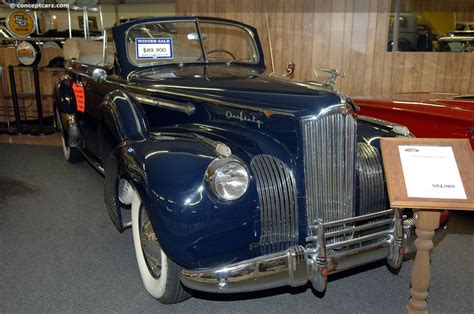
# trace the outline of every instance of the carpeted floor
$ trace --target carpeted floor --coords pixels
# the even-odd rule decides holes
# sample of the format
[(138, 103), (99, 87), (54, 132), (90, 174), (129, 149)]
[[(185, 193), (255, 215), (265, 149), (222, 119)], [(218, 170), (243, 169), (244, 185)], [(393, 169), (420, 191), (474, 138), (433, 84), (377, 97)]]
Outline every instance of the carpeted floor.
[[(325, 296), (315, 296), (309, 287), (296, 289), (284, 288), (263, 292), (241, 295), (217, 295), (201, 294), (181, 304), (164, 306), (149, 296), (141, 284), (134, 256), (130, 230), (119, 234), (110, 221), (105, 208), (102, 191), (102, 178), (86, 163), (72, 165), (63, 160), (61, 147), (0, 144), (0, 313), (49, 312), (102, 312), (235, 313), (402, 313), (408, 300), (412, 260), (406, 261), (398, 275), (391, 274), (382, 263), (364, 267), (351, 273), (330, 278)], [(432, 266), (429, 302), (430, 313), (472, 313), (474, 306), (474, 213), (452, 212), (448, 235), (432, 250)]]

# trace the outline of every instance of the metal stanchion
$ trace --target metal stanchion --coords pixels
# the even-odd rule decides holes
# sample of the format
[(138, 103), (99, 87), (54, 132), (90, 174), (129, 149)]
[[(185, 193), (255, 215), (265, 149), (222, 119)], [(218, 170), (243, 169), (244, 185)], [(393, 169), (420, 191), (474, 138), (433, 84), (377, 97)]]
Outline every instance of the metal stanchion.
[(10, 83), (11, 91), (11, 95), (13, 103), (15, 116), (15, 127), (9, 127), (9, 128), (7, 133), (11, 135), (24, 134), (28, 134), (30, 131), (30, 129), (26, 128), (21, 125), (21, 121), (18, 102), (14, 72), (14, 69), (12, 65), (9, 65), (8, 67)]
[(9, 110), (7, 101), (6, 96), (6, 92), (4, 80), (3, 71), (3, 67), (0, 66), (0, 82), (2, 86), (2, 91), (1, 89), (3, 101), (3, 107), (5, 122), (6, 128), (4, 127), (0, 127), (0, 134), (3, 134), (8, 132), (9, 122), (9, 115), (8, 110)]
[(40, 136), (49, 135), (55, 133), (55, 132), (54, 128), (46, 126), (44, 126), (43, 121), (43, 111), (41, 99), (41, 94), (39, 80), (39, 75), (38, 68), (35, 64), (35, 66), (33, 66), (33, 73), (35, 89), (35, 93), (37, 109), (38, 124), (37, 128), (31, 130), (30, 134), (36, 136)]

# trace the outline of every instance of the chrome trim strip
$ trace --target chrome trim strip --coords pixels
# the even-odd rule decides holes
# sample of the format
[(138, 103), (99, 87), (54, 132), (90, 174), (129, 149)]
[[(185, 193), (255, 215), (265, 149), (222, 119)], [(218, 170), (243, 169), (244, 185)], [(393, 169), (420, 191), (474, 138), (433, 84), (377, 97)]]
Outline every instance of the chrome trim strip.
[(382, 211), (355, 217), (332, 222), (323, 224), (325, 228), (327, 228), (335, 226), (342, 224), (346, 224), (363, 221), (363, 220), (367, 220), (387, 215), (392, 214), (394, 213), (394, 209), (388, 209), (383, 211)]
[(362, 115), (358, 115), (358, 120), (364, 121), (380, 127), (391, 132), (404, 136), (412, 136), (408, 128), (404, 125), (372, 117)]
[(195, 107), (191, 104), (183, 104), (175, 102), (169, 101), (165, 101), (157, 99), (157, 98), (145, 96), (134, 93), (129, 93), (133, 96), (140, 102), (149, 105), (151, 105), (182, 112), (188, 115), (188, 116), (192, 115), (195, 111)]
[(358, 115), (358, 119), (369, 123), (381, 126), (390, 128), (391, 129), (395, 126), (399, 125), (400, 127), (400, 124), (395, 123), (385, 120), (368, 116), (360, 115)]
[(79, 146), (77, 147), (82, 154), (92, 167), (97, 171), (103, 176), (105, 176), (105, 170), (98, 160), (96, 160), (84, 149)]
[(340, 235), (357, 232), (385, 225), (392, 223), (393, 223), (393, 219), (386, 219), (384, 220), (375, 222), (355, 227), (352, 227), (344, 229), (326, 233), (325, 236), (327, 238), (334, 237)]
[(327, 250), (331, 250), (344, 247), (344, 246), (348, 246), (359, 243), (384, 237), (388, 235), (393, 231), (390, 230), (384, 230), (386, 231), (382, 231), (363, 236), (353, 239), (337, 242), (338, 243), (328, 244), (326, 247)]
[[(135, 93), (132, 91), (139, 91), (149, 93), (156, 93), (171, 96), (179, 97), (183, 99), (191, 101), (204, 102), (211, 105), (217, 105), (235, 108), (257, 112), (290, 117), (295, 117), (294, 113), (290, 111), (272, 110), (274, 109), (250, 106), (218, 100), (211, 98), (194, 95), (185, 95), (175, 92), (165, 91), (166, 85), (155, 85), (156, 88), (146, 88), (134, 85), (134, 86), (110, 80), (108, 76), (104, 83), (112, 84), (127, 90), (128, 92)], [(92, 76), (82, 71), (75, 69), (71, 66), (71, 63), (76, 63), (82, 66), (88, 66), (74, 60), (66, 60), (65, 68), (70, 72), (87, 77), (92, 79)]]

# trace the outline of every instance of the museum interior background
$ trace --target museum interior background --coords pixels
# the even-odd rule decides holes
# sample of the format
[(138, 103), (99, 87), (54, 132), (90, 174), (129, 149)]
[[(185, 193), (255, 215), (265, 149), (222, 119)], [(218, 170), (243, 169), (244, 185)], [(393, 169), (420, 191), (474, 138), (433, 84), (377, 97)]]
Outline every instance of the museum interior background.
[[(416, 100), (436, 94), (457, 95), (474, 94), (474, 53), (452, 52), (438, 52), (435, 44), (423, 51), (391, 51), (389, 43), (393, 33), (393, 15), (399, 1), (400, 13), (416, 17), (417, 37), (422, 31), (421, 26), (428, 26), (432, 33), (432, 42), (454, 30), (459, 22), (474, 22), (474, 0), (250, 0), (99, 0), (103, 14), (105, 27), (108, 31), (119, 20), (148, 16), (193, 15), (214, 16), (236, 20), (255, 26), (258, 30), (265, 54), (267, 68), (277, 76), (285, 74), (288, 63), (293, 62), (296, 66), (294, 81), (322, 80), (315, 76), (314, 70), (336, 68), (347, 74), (345, 78), (338, 79), (336, 87), (351, 97), (368, 98), (386, 98)], [(40, 51), (42, 55), (39, 68), (43, 112), (48, 124), (53, 124), (53, 111), (52, 94), (54, 83), (65, 73), (64, 69), (49, 65), (54, 58), (64, 55), (62, 49), (45, 48)], [(13, 105), (8, 70), (9, 65), (19, 65), (14, 45), (4, 43), (0, 48), (0, 125), (12, 120)], [(14, 71), (22, 118), (34, 125), (38, 115), (31, 69), (16, 67)], [(67, 13), (63, 10), (51, 11), (52, 27), (64, 31), (67, 27)], [(459, 215), (452, 218), (453, 223), (461, 221), (464, 225), (461, 234), (472, 235), (472, 216)], [(0, 136), (0, 142), (20, 142), (22, 137), (30, 142), (30, 135)], [(11, 11), (7, 6), (0, 5), (0, 26)], [(78, 13), (72, 20), (73, 29), (81, 28)], [(54, 145), (62, 145), (58, 134), (42, 138), (53, 138)], [(452, 245), (461, 256), (470, 250)], [(98, 17), (91, 13), (89, 22), (96, 26)], [(448, 261), (453, 257), (440, 253), (438, 257)], [(445, 273), (455, 273), (460, 277), (464, 275), (457, 269)], [(448, 280), (440, 275), (437, 280), (442, 283)], [(461, 282), (462, 278), (452, 277), (450, 281)], [(31, 140), (41, 144), (42, 137)], [(352, 297), (362, 299), (356, 292)], [(398, 303), (407, 301), (401, 298)], [(374, 287), (381, 291), (385, 288)], [(377, 278), (375, 282), (383, 283)], [(28, 155), (25, 148), (23, 154)]]
[[(204, 15), (224, 17), (239, 20), (257, 27), (266, 53), (267, 68), (271, 69), (268, 35), (270, 36), (273, 49), (275, 69), (275, 74), (284, 74), (286, 66), (290, 61), (296, 64), (295, 80), (316, 80), (313, 70), (319, 68), (337, 68), (346, 73), (347, 77), (338, 82), (338, 88), (352, 96), (376, 96), (397, 93), (422, 93), (439, 92), (465, 94), (474, 93), (474, 55), (470, 53), (408, 52), (391, 53), (387, 51), (389, 31), (390, 12), (393, 12), (395, 0), (330, 0), (182, 0), (142, 1), (138, 4), (133, 1), (117, 1), (118, 5), (114, 5), (114, 0), (100, 1), (104, 16), (104, 23), (107, 28), (111, 27), (117, 18), (169, 15)], [(401, 12), (432, 13), (450, 15), (457, 21), (474, 21), (474, 2), (466, 0), (401, 0), (400, 8)], [(44, 106), (47, 114), (51, 108), (50, 99), (46, 99), (51, 93), (53, 84), (62, 72), (56, 71), (40, 71), (42, 95), (46, 96)], [(0, 65), (4, 67), (17, 62), (13, 47), (2, 47), (0, 53)], [(18, 93), (31, 93), (31, 81), (23, 71), (17, 71)], [(40, 67), (47, 65), (52, 58), (62, 54), (61, 49), (43, 49)], [(54, 11), (55, 26), (64, 30), (67, 26), (65, 11)], [(7, 76), (4, 69), (3, 73), (6, 93), (10, 94)], [(0, 18), (8, 15), (8, 8), (4, 7), (0, 14)], [(30, 108), (27, 113), (30, 117), (35, 115), (35, 108)], [(73, 27), (79, 27), (78, 21), (73, 19)]]
[[(346, 93), (353, 96), (377, 96), (382, 94), (432, 92), (474, 93), (474, 54), (425, 52), (401, 52), (395, 54), (387, 51), (387, 41), (389, 25), (389, 16), (393, 6), (390, 0), (337, 0), (333, 1), (315, 0), (269, 0), (265, 1), (177, 0), (176, 11), (178, 15), (212, 15), (240, 20), (257, 27), (268, 56), (268, 42), (265, 21), (265, 12), (267, 12), (268, 20), (275, 58), (275, 71), (282, 74), (287, 63), (292, 61), (297, 65), (296, 80), (314, 80), (313, 68), (337, 68), (348, 74), (347, 78), (340, 80), (340, 88)], [(424, 12), (451, 13), (460, 21), (474, 20), (474, 2), (467, 0), (431, 0), (405, 1), (401, 0), (401, 12)]]

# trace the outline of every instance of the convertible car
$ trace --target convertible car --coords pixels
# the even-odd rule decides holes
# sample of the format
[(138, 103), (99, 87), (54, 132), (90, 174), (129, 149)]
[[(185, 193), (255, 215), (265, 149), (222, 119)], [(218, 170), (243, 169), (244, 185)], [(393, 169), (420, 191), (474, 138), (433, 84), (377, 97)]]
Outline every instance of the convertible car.
[(62, 135), (65, 159), (74, 163), (85, 159), (104, 176), (105, 204), (111, 219), (120, 232), (131, 227), (139, 272), (146, 290), (162, 303), (174, 303), (185, 300), (193, 290), (220, 293), (247, 292), (288, 285), (295, 287), (311, 282), (316, 290), (324, 291), (328, 275), (378, 260), (387, 260), (390, 267), (399, 268), (404, 254), (411, 250), (414, 237), (414, 221), (409, 212), (391, 209), (388, 202), (379, 144), (380, 137), (412, 136), (406, 127), (356, 115), (356, 108), (351, 99), (323, 85), (299, 83), (270, 74), (266, 69), (262, 48), (255, 28), (235, 21), (204, 17), (171, 17), (129, 21), (113, 28), (113, 42), (100, 43), (82, 39), (70, 39), (64, 45), (67, 73), (55, 86), (56, 114)]
[(360, 114), (387, 120), (406, 125), (414, 135), (418, 137), (435, 138), (468, 138), (474, 150), (474, 96), (436, 97), (432, 95), (417, 95), (417, 97), (425, 100), (414, 101), (415, 95), (401, 95), (392, 99), (370, 99), (366, 98), (354, 99), (355, 104), (360, 107)]

